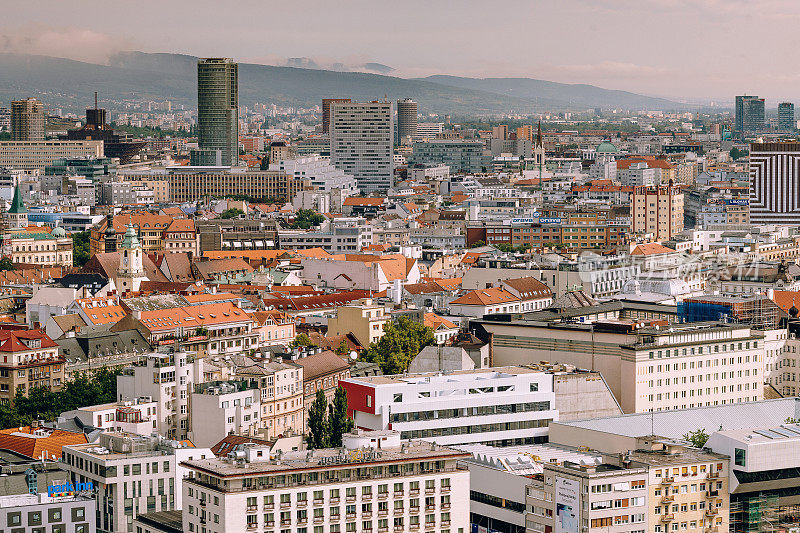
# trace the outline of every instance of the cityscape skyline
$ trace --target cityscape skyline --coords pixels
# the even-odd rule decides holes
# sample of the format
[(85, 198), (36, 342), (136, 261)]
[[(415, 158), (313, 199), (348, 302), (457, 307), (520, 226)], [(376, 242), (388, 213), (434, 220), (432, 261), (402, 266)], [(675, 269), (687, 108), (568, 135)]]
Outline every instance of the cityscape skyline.
[[(733, 94), (756, 93), (770, 100), (791, 100), (795, 95), (795, 58), (784, 52), (795, 46), (791, 23), (800, 17), (800, 6), (780, 0), (757, 2), (754, 6), (740, 2), (657, 0), (645, 2), (588, 2), (584, 0), (570, 0), (556, 4), (503, 2), (497, 12), (508, 36), (524, 37), (525, 46), (510, 46), (505, 39), (486, 42), (472, 37), (486, 31), (486, 16), (477, 16), (483, 5), (467, 2), (455, 13), (444, 4), (423, 6), (412, 1), (407, 10), (425, 9), (425, 19), (393, 17), (393, 32), (363, 31), (374, 12), (358, 2), (332, 9), (319, 4), (313, 9), (285, 6), (278, 10), (250, 2), (240, 3), (241, 9), (253, 14), (233, 31), (218, 28), (208, 13), (209, 4), (201, 3), (189, 10), (183, 1), (158, 6), (164, 17), (146, 17), (147, 9), (121, 17), (117, 7), (87, 2), (85, 7), (106, 20), (102, 29), (80, 29), (86, 10), (73, 9), (51, 2), (33, 2), (43, 9), (30, 10), (8, 5), (9, 20), (14, 19), (14, 26), (0, 26), (0, 51), (52, 55), (103, 63), (111, 53), (126, 50), (187, 53), (202, 57), (231, 56), (241, 63), (294, 64), (290, 59), (307, 59), (320, 66), (350, 68), (372, 62), (392, 68), (391, 74), (406, 78), (445, 74), (479, 77), (526, 77), (569, 83), (584, 83), (672, 98), (712, 100), (730, 104)], [(765, 38), (777, 52), (764, 56), (755, 48), (731, 49), (729, 36), (743, 32), (753, 39)], [(303, 19), (303, 38), (298, 40), (293, 21)], [(184, 16), (186, 23), (176, 27), (171, 21)], [(359, 32), (337, 31), (349, 26), (362, 28)], [(749, 18), (737, 16), (748, 5)], [(269, 32), (264, 31), (262, 20), (268, 20)], [(583, 46), (588, 39), (599, 46)], [(682, 39), (674, 39), (677, 26)], [(378, 6), (377, 14), (389, 9)]]

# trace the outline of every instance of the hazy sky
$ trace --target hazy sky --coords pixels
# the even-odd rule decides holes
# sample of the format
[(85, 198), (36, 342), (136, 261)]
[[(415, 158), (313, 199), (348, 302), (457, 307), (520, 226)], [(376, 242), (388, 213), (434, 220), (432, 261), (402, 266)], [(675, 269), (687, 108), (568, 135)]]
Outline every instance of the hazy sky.
[(800, 0), (447, 0), (351, 1), (347, 0), (225, 1), (186, 0), (82, 1), (1, 0), (0, 5), (0, 51), (29, 52), (99, 62), (115, 51), (177, 52), (203, 56), (229, 56), (239, 61), (282, 65), (289, 57), (308, 57), (321, 64), (377, 62), (392, 66), (397, 76), (408, 77), (442, 73), (478, 77), (529, 77), (569, 83), (583, 83), (672, 97), (730, 100), (735, 93), (760, 94), (773, 108), (779, 99), (792, 99), (800, 94)]

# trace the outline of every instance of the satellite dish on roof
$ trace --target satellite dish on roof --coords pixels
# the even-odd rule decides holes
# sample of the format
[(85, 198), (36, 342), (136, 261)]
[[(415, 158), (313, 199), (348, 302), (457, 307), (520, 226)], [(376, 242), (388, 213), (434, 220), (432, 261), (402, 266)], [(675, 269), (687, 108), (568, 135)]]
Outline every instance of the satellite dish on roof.
[(350, 358), (354, 361), (357, 359), (358, 355), (356, 351), (351, 351), (349, 355)]

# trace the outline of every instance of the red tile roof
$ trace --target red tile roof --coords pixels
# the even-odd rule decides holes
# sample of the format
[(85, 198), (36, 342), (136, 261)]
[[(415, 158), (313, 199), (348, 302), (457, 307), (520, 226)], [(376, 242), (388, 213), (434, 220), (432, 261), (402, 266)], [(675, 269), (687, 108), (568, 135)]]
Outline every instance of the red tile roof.
[(88, 442), (86, 436), (82, 433), (69, 432), (64, 430), (45, 428), (33, 428), (29, 426), (0, 430), (0, 450), (8, 450), (31, 459), (39, 460), (43, 458), (48, 459), (61, 459), (63, 446), (83, 444)]

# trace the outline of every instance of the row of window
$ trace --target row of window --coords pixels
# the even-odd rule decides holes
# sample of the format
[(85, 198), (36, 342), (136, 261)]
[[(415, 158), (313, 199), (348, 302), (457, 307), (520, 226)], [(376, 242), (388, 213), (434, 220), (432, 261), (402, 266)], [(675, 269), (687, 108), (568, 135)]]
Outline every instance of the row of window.
[(406, 431), (401, 431), (401, 439), (413, 439), (459, 435), (476, 434), (492, 432), (510, 431), (527, 429), (544, 428), (548, 427), (552, 419), (541, 419), (537, 420), (532, 420), (487, 424), (426, 429)]
[(547, 411), (551, 409), (550, 401), (532, 402), (514, 404), (509, 404), (482, 406), (440, 410), (432, 411), (421, 411), (405, 413), (391, 413), (391, 422), (406, 422), (421, 421), (439, 419), (450, 419), (475, 416), (483, 416), (499, 414), (509, 414), (526, 412)]

